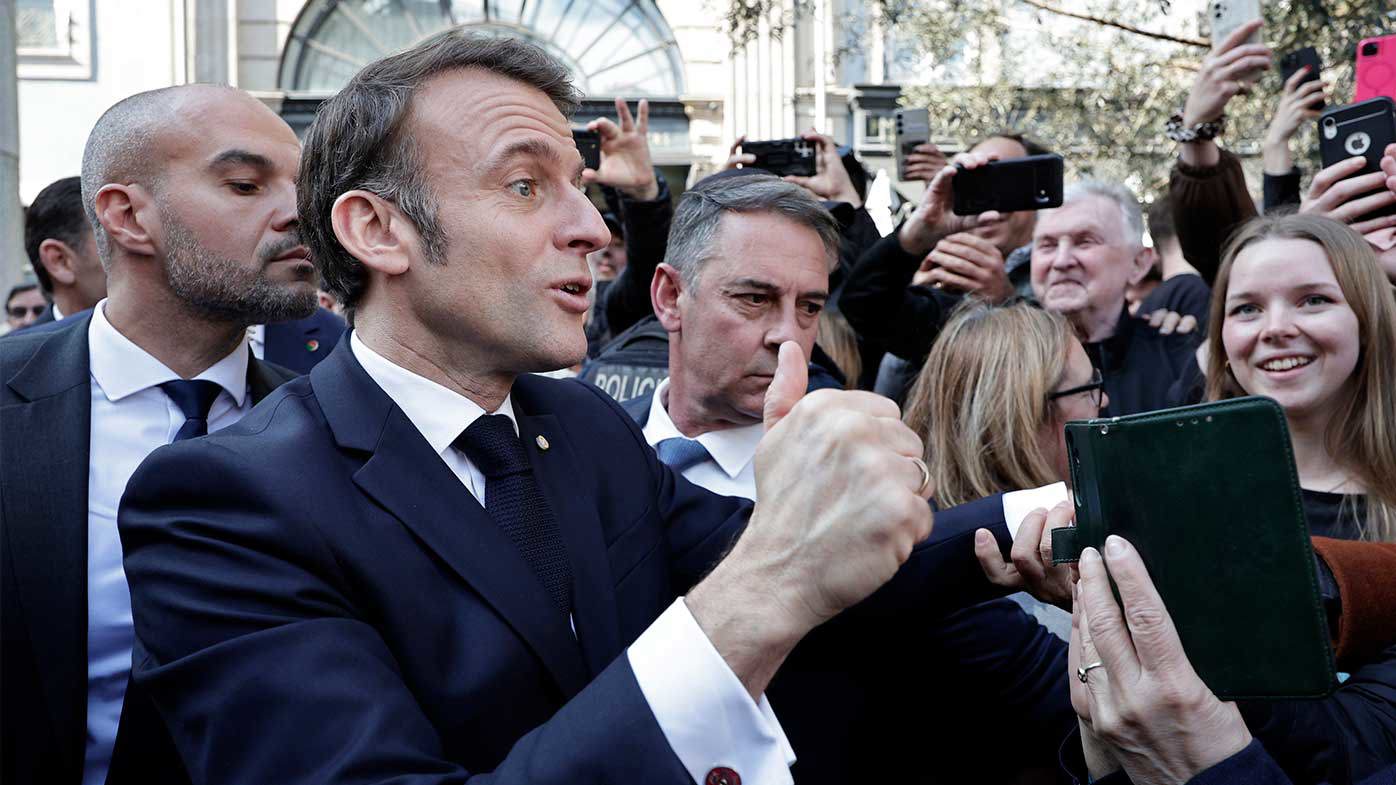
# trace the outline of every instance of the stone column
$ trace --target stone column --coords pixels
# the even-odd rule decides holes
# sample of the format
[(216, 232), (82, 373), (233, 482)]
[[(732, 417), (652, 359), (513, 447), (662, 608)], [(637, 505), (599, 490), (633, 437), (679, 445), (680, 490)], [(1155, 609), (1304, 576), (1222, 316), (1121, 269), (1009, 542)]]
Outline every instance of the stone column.
[(29, 263), (23, 247), (23, 222), (18, 190), (19, 180), (19, 149), (16, 17), (15, 0), (0, 0), (0, 294), (8, 293), (10, 287), (19, 281), (23, 270)]
[(235, 84), (236, 74), (232, 73), (231, 44), (233, 32), (230, 13), (230, 0), (187, 0), (187, 8), (193, 6), (186, 12), (189, 62), (188, 72), (195, 83)]

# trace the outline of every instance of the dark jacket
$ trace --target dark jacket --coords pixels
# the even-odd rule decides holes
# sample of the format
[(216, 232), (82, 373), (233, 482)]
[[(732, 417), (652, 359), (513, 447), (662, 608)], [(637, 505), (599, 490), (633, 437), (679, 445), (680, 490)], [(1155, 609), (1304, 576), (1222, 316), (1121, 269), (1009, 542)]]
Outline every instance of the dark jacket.
[[(0, 516), (0, 632), (0, 782), (79, 784), (84, 763), (87, 699), (87, 539), (91, 383), (87, 341), (90, 310), (0, 341)], [(129, 714), (153, 711), (138, 689), (128, 693), (112, 759), (111, 781), (117, 782), (123, 766), (133, 780), (148, 780), (143, 765), (149, 753), (169, 745), (160, 726), (137, 728), (125, 721)], [(256, 402), (296, 374), (252, 359), (248, 368), (249, 391)]]
[(663, 261), (674, 210), (673, 200), (666, 180), (659, 171), (654, 171), (660, 191), (654, 200), (635, 200), (617, 191), (625, 240), (627, 264), (615, 280), (598, 293), (596, 308), (604, 314), (606, 328), (611, 336), (618, 335), (653, 312), (650, 296), (650, 287), (655, 269)]
[(264, 351), (264, 360), (303, 374), (307, 373), (319, 362), (329, 355), (346, 330), (345, 319), (323, 308), (318, 308), (315, 312), (303, 319), (267, 324), (265, 328)]
[(959, 295), (928, 287), (909, 285), (923, 257), (907, 253), (900, 245), (896, 231), (873, 244), (857, 261), (843, 283), (837, 305), (851, 326), (865, 339), (878, 343), (885, 351), (905, 359), (919, 369), (953, 308), (961, 299)]
[[(412, 772), (423, 782), (453, 782), (491, 770), (497, 782), (692, 782), (664, 738), (622, 653), (672, 601), (706, 574), (744, 528), (750, 503), (707, 493), (673, 475), (644, 443), (640, 430), (618, 405), (591, 385), (527, 375), (517, 378), (511, 396), (524, 445), (549, 444), (528, 452), (540, 487), (555, 508), (574, 570), (575, 636), (516, 549), (343, 343), (308, 376), (283, 386), (232, 429), (157, 449), (137, 471), (122, 502), (120, 525), (136, 625), (135, 682), (150, 691), (194, 779), (204, 783), (325, 782)], [(1000, 508), (942, 513), (930, 539), (918, 545), (891, 583), (834, 622), (846, 634), (943, 615), (1002, 592), (984, 579), (973, 556), (973, 531), (987, 524), (1001, 541), (1008, 539)]]

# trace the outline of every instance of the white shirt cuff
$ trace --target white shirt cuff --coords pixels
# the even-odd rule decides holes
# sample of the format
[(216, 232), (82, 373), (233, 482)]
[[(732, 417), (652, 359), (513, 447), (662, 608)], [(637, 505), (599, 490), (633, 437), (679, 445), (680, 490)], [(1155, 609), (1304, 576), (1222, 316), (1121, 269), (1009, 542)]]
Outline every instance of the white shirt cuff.
[(726, 768), (736, 772), (745, 785), (793, 782), (789, 769), (796, 757), (765, 695), (755, 702), (700, 628), (680, 597), (629, 647), (627, 655), (638, 684), (669, 745), (695, 782), (702, 785), (713, 768)]
[(1024, 519), (1037, 508), (1050, 510), (1060, 503), (1070, 499), (1064, 482), (1059, 482), (1054, 484), (1038, 488), (1004, 493), (1002, 499), (1005, 522), (1011, 538), (1016, 540), (1017, 533)]

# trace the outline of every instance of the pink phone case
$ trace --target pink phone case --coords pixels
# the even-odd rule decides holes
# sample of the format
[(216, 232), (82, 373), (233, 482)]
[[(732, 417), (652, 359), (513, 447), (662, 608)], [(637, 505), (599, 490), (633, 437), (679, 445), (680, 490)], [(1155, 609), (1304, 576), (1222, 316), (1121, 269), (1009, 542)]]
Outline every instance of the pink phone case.
[[(1396, 99), (1396, 34), (1362, 40), (1357, 47), (1356, 68), (1356, 86), (1354, 103), (1380, 96), (1384, 96)], [(1376, 52), (1371, 52), (1371, 47), (1375, 47)]]

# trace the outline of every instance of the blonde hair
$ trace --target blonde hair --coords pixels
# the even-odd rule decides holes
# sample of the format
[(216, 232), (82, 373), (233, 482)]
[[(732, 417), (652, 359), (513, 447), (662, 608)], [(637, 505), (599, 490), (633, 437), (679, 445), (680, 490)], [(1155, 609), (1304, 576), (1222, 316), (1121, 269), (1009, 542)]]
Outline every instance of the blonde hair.
[(1335, 402), (1325, 437), (1325, 448), (1330, 458), (1360, 479), (1367, 492), (1366, 521), (1359, 521), (1363, 540), (1396, 542), (1396, 382), (1396, 298), (1372, 249), (1358, 233), (1336, 221), (1314, 216), (1295, 214), (1255, 219), (1243, 226), (1226, 245), (1214, 286), (1209, 321), (1209, 354), (1206, 371), (1208, 400), (1219, 400), (1246, 395), (1231, 371), (1222, 338), (1226, 296), (1235, 259), (1247, 246), (1268, 239), (1293, 239), (1314, 242), (1324, 250), (1340, 288), (1358, 322), (1359, 353), (1357, 365)]
[(972, 298), (960, 306), (942, 330), (908, 396), (904, 422), (924, 439), (926, 460), (940, 505), (952, 506), (1007, 490), (1042, 486), (1062, 479), (1040, 443), (1039, 434), (1050, 413), (1048, 395), (1064, 375), (1072, 334), (1066, 319), (1023, 301), (1005, 306), (993, 306)]
[(831, 358), (845, 378), (845, 389), (857, 389), (862, 369), (861, 356), (857, 342), (857, 335), (842, 314), (832, 309), (826, 309), (821, 312), (818, 322), (816, 342)]

